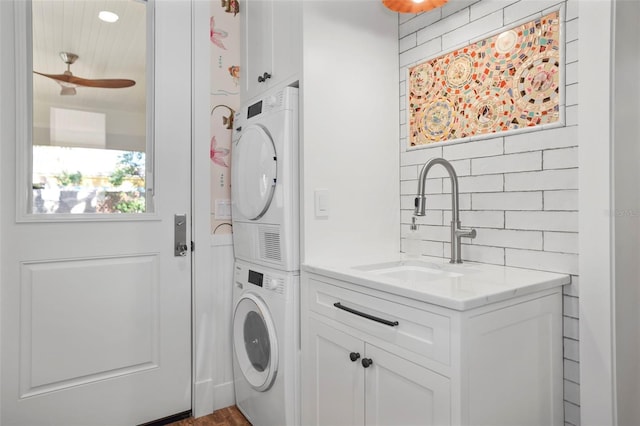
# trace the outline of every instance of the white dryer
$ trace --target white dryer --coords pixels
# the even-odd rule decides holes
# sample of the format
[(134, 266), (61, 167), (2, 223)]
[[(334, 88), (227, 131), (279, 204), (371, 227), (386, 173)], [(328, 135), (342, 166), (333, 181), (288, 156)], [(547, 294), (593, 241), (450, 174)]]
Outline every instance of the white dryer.
[(233, 235), (235, 258), (287, 271), (299, 270), (299, 207), (298, 136), (298, 88), (287, 87), (264, 96), (256, 102), (242, 107), (236, 114), (232, 150), (231, 187)]
[(284, 426), (300, 424), (299, 402), (299, 346), (299, 304), (295, 302), (299, 296), (299, 276), (297, 272), (286, 272), (251, 264), (241, 261), (236, 261), (234, 269), (234, 281), (233, 296), (234, 304), (233, 329), (233, 370), (236, 400), (236, 404), (253, 426)]

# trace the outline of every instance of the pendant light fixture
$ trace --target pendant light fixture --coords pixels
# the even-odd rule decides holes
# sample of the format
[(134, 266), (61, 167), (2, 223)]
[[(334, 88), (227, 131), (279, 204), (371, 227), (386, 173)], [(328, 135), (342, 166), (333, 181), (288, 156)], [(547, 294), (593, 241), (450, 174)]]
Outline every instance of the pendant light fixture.
[(401, 13), (410, 13), (414, 14), (427, 11), (444, 5), (449, 0), (382, 0), (382, 3), (388, 8), (393, 11)]

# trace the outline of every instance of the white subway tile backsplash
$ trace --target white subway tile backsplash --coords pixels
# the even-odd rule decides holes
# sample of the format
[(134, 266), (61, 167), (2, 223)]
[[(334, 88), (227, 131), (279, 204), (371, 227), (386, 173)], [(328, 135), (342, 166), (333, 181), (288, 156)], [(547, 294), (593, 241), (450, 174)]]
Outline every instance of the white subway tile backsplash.
[(574, 19), (578, 17), (579, 6), (579, 2), (583, 0), (567, 0), (566, 5), (566, 20), (569, 21)]
[(468, 8), (480, 0), (456, 0), (454, 1), (450, 1), (446, 3), (441, 7), (442, 11), (442, 18), (446, 17), (463, 9)]
[(566, 91), (565, 104), (568, 106), (578, 105), (578, 102), (579, 84), (575, 83), (577, 84), (573, 84), (566, 86)]
[(505, 175), (505, 191), (511, 191), (540, 190), (569, 189), (578, 189), (578, 168), (573, 169), (548, 170), (532, 172), (514, 173)]
[(544, 236), (544, 250), (546, 251), (578, 254), (579, 250), (578, 233), (556, 232), (551, 232), (545, 231)]
[(507, 229), (515, 229), (536, 230), (549, 231), (572, 232), (578, 232), (578, 212), (552, 211), (505, 211), (505, 225)]
[(565, 55), (565, 63), (571, 63), (577, 61), (578, 61), (579, 51), (579, 43), (577, 39), (573, 41), (566, 44)]
[(443, 157), (448, 160), (469, 159), (499, 155), (503, 155), (503, 138), (500, 137), (486, 140), (479, 140), (446, 146), (443, 149)]
[(497, 11), (502, 11), (502, 9), (518, 1), (519, 0), (483, 0), (471, 5), (470, 10), (470, 19), (473, 21), (477, 19)]
[(408, 165), (410, 166), (406, 166), (400, 167), (400, 180), (402, 181), (409, 180), (413, 180), (418, 178), (418, 166), (416, 165)]
[(469, 22), (469, 9), (464, 9), (452, 15), (448, 16), (437, 22), (425, 27), (417, 32), (417, 43), (421, 44), (461, 27)]
[(549, 150), (543, 151), (543, 159), (544, 169), (561, 169), (578, 167), (578, 148), (575, 147), (570, 148)]
[(565, 401), (564, 404), (565, 424), (573, 426), (580, 426), (580, 407), (570, 402)]
[(579, 310), (578, 299), (579, 298), (565, 295), (563, 298), (563, 315), (568, 317), (575, 318), (579, 318)]
[(579, 18), (568, 20), (565, 24), (565, 41), (570, 42), (578, 39), (579, 29)]
[[(503, 26), (503, 15), (501, 11), (497, 11), (471, 22), (470, 23), (452, 31), (442, 35), (442, 47), (444, 51), (450, 50), (464, 42), (468, 42), (482, 35), (490, 35), (487, 33), (492, 33), (499, 29)], [(469, 37), (474, 34), (479, 34), (475, 37)]]
[(531, 269), (568, 274), (577, 274), (578, 268), (578, 256), (573, 254), (555, 253), (541, 251), (537, 251), (506, 248), (506, 265), (509, 266), (526, 268)]
[(579, 345), (578, 340), (565, 337), (563, 340), (564, 354), (564, 358), (579, 362), (580, 358), (579, 353)]
[[(470, 160), (466, 159), (467, 160), (450, 161), (455, 170), (458, 177), (469, 176), (471, 172)], [(429, 178), (433, 178), (437, 177), (442, 178), (449, 180), (449, 176), (448, 173), (444, 167), (440, 165), (435, 165), (429, 172)]]
[(577, 127), (560, 127), (551, 129), (543, 130), (536, 132), (531, 132), (523, 133), (516, 135), (506, 136), (504, 146), (506, 154), (510, 153), (530, 151), (574, 146), (578, 146), (578, 131)]
[(440, 8), (436, 8), (429, 12), (416, 15), (411, 19), (404, 22), (399, 25), (399, 34), (400, 38), (402, 38), (409, 34), (413, 33), (440, 20), (441, 18), (441, 12)]
[[(489, 229), (478, 230), (476, 238), (472, 240), (472, 244), (477, 245), (483, 245), (499, 247), (504, 247), (525, 249), (542, 250), (543, 246), (543, 241), (542, 232), (538, 231), (532, 231)], [(473, 226), (465, 222), (464, 226)]]
[(568, 338), (572, 338), (573, 339), (578, 340), (579, 336), (579, 323), (577, 319), (568, 317), (563, 317), (563, 322), (564, 336)]
[(428, 256), (444, 257), (446, 255), (444, 251), (444, 243), (435, 241), (421, 241), (422, 254)]
[(399, 61), (400, 66), (403, 67), (422, 62), (426, 59), (433, 56), (442, 50), (441, 38), (434, 38), (436, 39), (421, 43), (418, 39), (418, 45), (400, 54)]
[(579, 124), (578, 119), (579, 115), (579, 110), (577, 105), (570, 105), (572, 106), (567, 106), (565, 109), (565, 122), (566, 126), (576, 126)]
[(401, 166), (414, 165), (422, 165), (431, 158), (438, 157), (442, 157), (442, 146), (435, 146), (433, 147), (427, 147), (419, 149), (414, 149), (401, 153), (400, 160), (401, 158)]
[(532, 191), (530, 192), (504, 192), (488, 193), (484, 194), (480, 193), (476, 193), (472, 194), (472, 208), (475, 210), (542, 210), (542, 191)]
[(565, 380), (564, 383), (564, 399), (567, 401), (577, 405), (580, 403), (580, 398), (579, 385), (571, 381)]
[[(465, 240), (463, 238), (463, 244), (461, 250), (463, 260), (500, 265), (504, 265), (504, 248), (465, 244)], [(450, 244), (445, 242), (445, 251), (446, 257), (450, 257)]]
[(431, 241), (450, 242), (450, 226), (438, 226), (424, 225), (419, 227), (417, 231), (422, 239)]
[[(452, 205), (451, 194), (433, 194), (426, 197), (426, 208), (429, 209), (443, 210), (447, 210), (451, 209)], [(460, 210), (470, 210), (471, 201), (470, 200), (470, 194), (459, 194), (459, 206)]]
[[(502, 191), (504, 186), (503, 177), (502, 175), (487, 175), (483, 176), (463, 176), (458, 178), (459, 186), (459, 193), (472, 193), (489, 192)], [(444, 178), (443, 193), (451, 193), (451, 180)]]
[[(422, 225), (432, 225), (441, 226), (445, 224), (443, 221), (443, 211), (437, 210), (428, 210), (425, 212), (425, 216), (416, 216), (416, 223), (419, 227)], [(408, 230), (408, 224), (411, 223), (414, 211), (413, 209), (409, 210), (405, 210), (401, 211), (401, 217), (402, 223), (407, 224), (407, 232)]]
[[(425, 186), (425, 194), (443, 194), (442, 179), (438, 178), (436, 179), (427, 179)], [(401, 195), (417, 195), (418, 179), (414, 180), (402, 181), (400, 187)]]
[(571, 283), (563, 286), (563, 294), (576, 297), (579, 297), (579, 276), (572, 276), (571, 279)]
[(578, 75), (579, 63), (577, 62), (570, 62), (572, 63), (567, 63), (565, 67), (565, 74), (566, 84), (571, 84), (578, 83)]
[(579, 194), (578, 190), (557, 190), (553, 191), (544, 191), (544, 210), (558, 210), (577, 211), (579, 208), (579, 199), (578, 201)]
[(565, 378), (575, 383), (580, 383), (579, 363), (568, 359), (564, 359), (564, 366)]
[(399, 49), (400, 53), (404, 52), (408, 50), (417, 46), (417, 38), (415, 33), (411, 33), (405, 37), (401, 38), (399, 42)]
[(563, 3), (557, 0), (522, 0), (504, 9), (504, 16), (505, 24), (513, 23), (533, 15), (541, 15), (541, 11), (552, 7), (561, 3)]
[(504, 155), (492, 157), (476, 158), (471, 160), (471, 170), (473, 175), (503, 173), (538, 170), (542, 170), (542, 152), (538, 151), (524, 153), (518, 154)]
[[(460, 219), (463, 226), (467, 227), (490, 228), (498, 228), (496, 229), (504, 228), (504, 212), (500, 211), (484, 211), (462, 210), (460, 213)], [(451, 221), (452, 215), (450, 210), (443, 210), (443, 224), (449, 224)]]

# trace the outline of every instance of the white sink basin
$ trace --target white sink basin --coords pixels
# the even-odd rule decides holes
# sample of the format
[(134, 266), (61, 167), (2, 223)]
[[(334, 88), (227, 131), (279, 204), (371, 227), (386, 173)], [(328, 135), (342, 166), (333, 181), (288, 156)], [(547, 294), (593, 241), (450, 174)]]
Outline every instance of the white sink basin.
[(427, 262), (417, 260), (415, 261), (399, 261), (359, 266), (355, 267), (354, 269), (371, 273), (377, 275), (407, 281), (419, 281), (424, 282), (438, 279), (460, 277), (464, 275), (463, 273), (444, 269), (439, 265)]

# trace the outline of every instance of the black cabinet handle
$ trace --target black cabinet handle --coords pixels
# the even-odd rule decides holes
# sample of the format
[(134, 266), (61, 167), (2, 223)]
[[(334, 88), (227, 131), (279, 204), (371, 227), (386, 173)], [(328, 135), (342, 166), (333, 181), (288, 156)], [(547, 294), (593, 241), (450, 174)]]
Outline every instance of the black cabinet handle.
[(363, 367), (366, 368), (367, 368), (373, 364), (373, 363), (372, 359), (368, 358), (363, 358), (361, 362)]
[(349, 356), (350, 356), (350, 360), (353, 362), (357, 361), (360, 357), (360, 354), (356, 352), (351, 352)]
[(381, 318), (350, 308), (343, 305), (339, 302), (337, 302), (332, 305), (337, 308), (348, 312), (368, 319), (374, 321), (393, 327), (398, 326), (400, 322), (396, 321), (392, 321)]
[(266, 80), (271, 78), (271, 74), (264, 72), (262, 76), (258, 76), (258, 82), (265, 82)]

